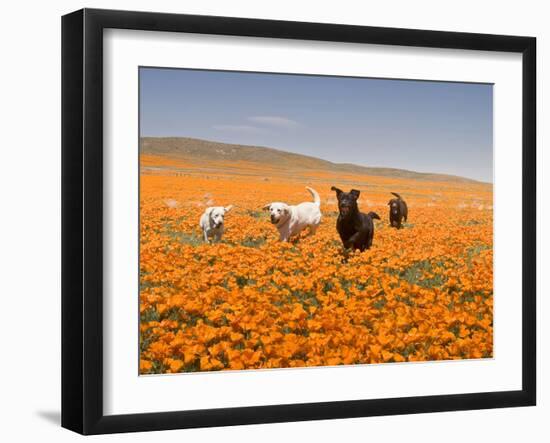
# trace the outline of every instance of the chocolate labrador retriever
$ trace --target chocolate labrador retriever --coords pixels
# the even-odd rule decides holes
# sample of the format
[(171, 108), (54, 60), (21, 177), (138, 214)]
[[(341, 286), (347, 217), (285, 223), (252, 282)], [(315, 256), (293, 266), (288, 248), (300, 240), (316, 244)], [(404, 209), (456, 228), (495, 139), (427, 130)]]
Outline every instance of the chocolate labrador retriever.
[(399, 229), (402, 227), (402, 221), (407, 221), (408, 213), (408, 208), (406, 203), (399, 194), (392, 192), (392, 193), (396, 198), (389, 200), (388, 204), (390, 208), (389, 215), (390, 225)]
[(358, 249), (362, 251), (369, 249), (372, 245), (374, 233), (374, 226), (373, 219), (381, 219), (376, 213), (370, 212), (367, 214), (361, 213), (358, 208), (357, 201), (361, 191), (353, 189), (348, 193), (344, 192), (332, 185), (331, 190), (335, 191), (338, 201), (339, 215), (337, 221), (336, 227), (345, 249)]

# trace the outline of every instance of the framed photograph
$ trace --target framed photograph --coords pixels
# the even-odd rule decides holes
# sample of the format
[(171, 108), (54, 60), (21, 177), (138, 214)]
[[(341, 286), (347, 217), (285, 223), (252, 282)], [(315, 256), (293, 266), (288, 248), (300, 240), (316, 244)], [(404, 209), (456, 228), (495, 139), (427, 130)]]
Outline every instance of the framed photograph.
[(93, 434), (536, 405), (536, 267), (535, 38), (236, 18), (83, 9), (62, 17), (62, 426), (83, 434)]

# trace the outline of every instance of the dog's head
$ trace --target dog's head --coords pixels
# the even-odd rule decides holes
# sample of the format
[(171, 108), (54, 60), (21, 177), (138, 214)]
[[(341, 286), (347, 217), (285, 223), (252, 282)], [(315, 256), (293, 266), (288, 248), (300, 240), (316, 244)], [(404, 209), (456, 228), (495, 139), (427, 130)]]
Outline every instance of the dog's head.
[(354, 212), (358, 211), (357, 201), (361, 191), (353, 189), (349, 192), (344, 192), (338, 188), (332, 186), (331, 190), (335, 191), (337, 196), (339, 212), (344, 219)]
[(274, 202), (264, 206), (263, 209), (269, 210), (271, 223), (276, 225), (283, 224), (290, 216), (290, 210), (289, 206), (285, 203), (278, 202)]
[(399, 206), (399, 202), (398, 199), (391, 199), (388, 203), (389, 207), (390, 205), (390, 210), (391, 214), (396, 215), (398, 215)]
[(232, 209), (233, 205), (230, 205), (226, 207), (221, 206), (213, 207), (209, 207), (206, 211), (209, 217), (210, 223), (211, 226), (216, 229), (220, 228), (224, 223), (224, 215)]

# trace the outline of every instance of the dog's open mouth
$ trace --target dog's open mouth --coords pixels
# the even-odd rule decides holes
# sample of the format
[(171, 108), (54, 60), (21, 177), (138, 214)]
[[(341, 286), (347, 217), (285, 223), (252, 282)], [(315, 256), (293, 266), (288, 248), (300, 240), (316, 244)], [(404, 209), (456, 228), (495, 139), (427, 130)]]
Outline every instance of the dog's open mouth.
[(279, 222), (279, 218), (273, 217), (271, 217), (271, 223), (273, 224), (277, 224)]
[(350, 208), (346, 206), (343, 206), (339, 208), (339, 210), (341, 215), (346, 216), (349, 214), (350, 210)]

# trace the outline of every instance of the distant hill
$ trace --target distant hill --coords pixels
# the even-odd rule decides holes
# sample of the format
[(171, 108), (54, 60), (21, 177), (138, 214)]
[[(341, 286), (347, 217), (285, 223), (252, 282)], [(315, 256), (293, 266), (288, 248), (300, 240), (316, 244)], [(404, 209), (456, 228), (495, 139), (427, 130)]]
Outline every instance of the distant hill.
[(229, 144), (185, 137), (141, 137), (140, 153), (145, 154), (157, 155), (177, 159), (199, 162), (201, 161), (234, 162), (244, 161), (272, 167), (279, 167), (286, 170), (313, 170), (379, 176), (429, 181), (447, 181), (469, 183), (481, 183), (472, 179), (451, 175), (431, 173), (424, 173), (394, 168), (368, 167), (345, 163), (336, 163), (309, 156), (287, 152), (273, 148), (254, 146)]

